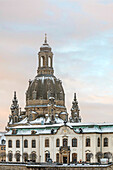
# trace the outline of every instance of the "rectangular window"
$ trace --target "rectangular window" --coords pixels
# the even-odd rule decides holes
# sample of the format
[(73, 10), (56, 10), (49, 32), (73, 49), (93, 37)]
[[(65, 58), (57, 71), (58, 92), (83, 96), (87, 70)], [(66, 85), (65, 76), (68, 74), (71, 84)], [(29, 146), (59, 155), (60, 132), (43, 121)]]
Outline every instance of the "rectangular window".
[(32, 148), (36, 148), (36, 141), (34, 140), (32, 140)]
[(86, 147), (90, 147), (90, 138), (86, 138)]
[(49, 147), (49, 139), (45, 139), (45, 147)]
[(8, 147), (11, 148), (12, 148), (12, 140), (9, 140), (8, 143)]
[(56, 147), (59, 147), (60, 143), (60, 140), (58, 139), (56, 139)]
[(3, 147), (1, 147), (1, 150), (3, 150)]
[(20, 148), (20, 140), (16, 140), (16, 148)]

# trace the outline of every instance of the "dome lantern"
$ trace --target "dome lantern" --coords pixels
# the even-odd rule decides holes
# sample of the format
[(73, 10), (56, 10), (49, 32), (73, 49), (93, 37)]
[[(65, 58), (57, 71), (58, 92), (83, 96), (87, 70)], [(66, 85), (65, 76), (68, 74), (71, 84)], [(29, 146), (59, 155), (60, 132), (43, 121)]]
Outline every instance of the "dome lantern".
[(45, 34), (45, 38), (44, 43), (40, 48), (40, 50), (38, 54), (38, 58), (39, 62), (37, 73), (39, 75), (45, 75), (45, 74), (49, 75), (53, 75), (54, 72), (53, 67), (53, 53), (51, 52), (51, 48), (47, 42), (47, 34)]

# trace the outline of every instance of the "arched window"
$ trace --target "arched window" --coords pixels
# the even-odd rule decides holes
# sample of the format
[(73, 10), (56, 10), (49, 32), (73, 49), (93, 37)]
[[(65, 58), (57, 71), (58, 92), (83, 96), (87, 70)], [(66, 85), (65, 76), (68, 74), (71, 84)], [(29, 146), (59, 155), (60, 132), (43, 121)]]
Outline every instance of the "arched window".
[(104, 139), (104, 147), (108, 147), (108, 138), (106, 136)]
[(48, 57), (48, 67), (51, 67), (51, 59), (52, 58)]
[(57, 153), (56, 156), (56, 162), (59, 163), (59, 153)]
[(30, 158), (32, 162), (36, 162), (36, 156), (37, 158), (36, 152), (33, 151), (30, 155)]
[(56, 139), (56, 147), (59, 147), (60, 145), (60, 140), (58, 139)]
[(90, 147), (90, 138), (86, 138), (86, 147)]
[(49, 147), (49, 139), (45, 139), (45, 147)]
[(28, 148), (28, 140), (25, 139), (24, 142), (24, 148)]
[(49, 150), (46, 154), (45, 152), (45, 162), (48, 162), (48, 159), (50, 159), (50, 154)]
[(20, 162), (20, 156), (21, 156), (19, 152), (16, 152), (15, 155), (16, 161), (19, 162)]
[(36, 140), (32, 140), (32, 148), (36, 148)]
[(43, 67), (44, 65), (44, 56), (41, 56), (40, 61), (40, 66)]
[(72, 140), (72, 147), (77, 147), (77, 140), (78, 139), (74, 138)]
[(77, 161), (77, 153), (72, 153), (72, 163), (76, 163)]
[(8, 155), (8, 159), (11, 163), (13, 155), (12, 152), (9, 152)]
[(97, 146), (100, 147), (100, 138), (98, 136), (97, 142)]
[(6, 141), (3, 139), (2, 140), (2, 144), (4, 145)]
[(11, 148), (12, 148), (12, 140), (9, 140), (8, 143), (8, 147)]
[(23, 156), (24, 162), (28, 161), (28, 153), (23, 153)]
[(65, 137), (63, 140), (63, 145), (64, 147), (68, 145), (68, 141)]
[(20, 140), (16, 140), (16, 148), (20, 148)]

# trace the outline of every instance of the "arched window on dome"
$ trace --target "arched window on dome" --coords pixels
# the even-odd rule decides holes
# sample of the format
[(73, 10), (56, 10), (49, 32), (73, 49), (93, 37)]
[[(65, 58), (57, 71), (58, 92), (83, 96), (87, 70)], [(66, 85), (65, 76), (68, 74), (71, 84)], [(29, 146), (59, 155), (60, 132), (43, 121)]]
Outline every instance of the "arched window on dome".
[(51, 57), (49, 55), (48, 60), (48, 67), (51, 67)]
[(32, 96), (33, 100), (36, 100), (36, 91), (35, 90), (32, 92)]
[(43, 67), (44, 65), (44, 56), (41, 56), (40, 61), (40, 66)]

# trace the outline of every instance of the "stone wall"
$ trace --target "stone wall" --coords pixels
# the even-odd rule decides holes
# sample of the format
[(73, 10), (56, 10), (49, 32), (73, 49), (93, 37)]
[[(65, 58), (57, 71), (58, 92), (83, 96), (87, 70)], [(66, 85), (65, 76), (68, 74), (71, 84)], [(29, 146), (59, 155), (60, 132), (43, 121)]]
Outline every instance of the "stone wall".
[(84, 165), (86, 166), (76, 166), (74, 167), (70, 165), (64, 166), (62, 166), (58, 165), (60, 166), (54, 165), (44, 165), (46, 166), (42, 165), (27, 165), (23, 164), (25, 165), (19, 164), (14, 165), (12, 164), (0, 164), (0, 170), (111, 170), (113, 169), (113, 165), (101, 166), (102, 165), (98, 166), (93, 166), (95, 165), (91, 166), (92, 165), (88, 166)]

